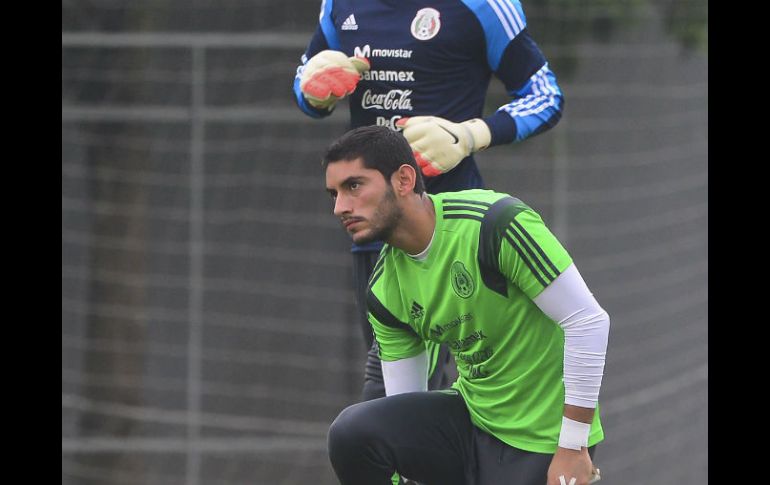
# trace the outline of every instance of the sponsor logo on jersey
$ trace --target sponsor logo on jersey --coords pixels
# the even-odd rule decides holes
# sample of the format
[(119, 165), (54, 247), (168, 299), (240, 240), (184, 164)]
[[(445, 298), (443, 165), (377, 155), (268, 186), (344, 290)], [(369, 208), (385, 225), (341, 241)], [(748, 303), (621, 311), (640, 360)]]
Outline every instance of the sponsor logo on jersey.
[(480, 364), (476, 365), (470, 365), (468, 368), (468, 373), (467, 378), (470, 380), (488, 377), (489, 373), (484, 367), (485, 364)]
[(413, 300), (412, 305), (410, 311), (410, 316), (413, 321), (415, 321), (421, 318), (424, 314), (424, 309), (418, 302), (414, 301)]
[(472, 313), (466, 313), (468, 314), (461, 315), (454, 319), (444, 324), (438, 324), (434, 327), (429, 329), (430, 337), (438, 339), (445, 332), (460, 325), (473, 319)]
[(414, 76), (414, 71), (403, 71), (379, 70), (369, 71), (365, 71), (362, 75), (362, 80), (373, 81), (380, 81), (403, 82), (411, 82), (415, 81)]
[(459, 351), (463, 351), (472, 345), (483, 340), (488, 337), (482, 333), (484, 331), (478, 330), (463, 338), (455, 340), (456, 341), (449, 342), (449, 346), (454, 350)]
[(428, 40), (436, 36), (439, 31), (441, 26), (440, 17), (440, 13), (436, 10), (432, 8), (425, 8), (418, 11), (411, 24), (411, 34), (417, 39), (423, 41)]
[(456, 294), (462, 298), (468, 298), (473, 294), (475, 287), (474, 282), (470, 274), (461, 261), (455, 261), (452, 265), (450, 271), (450, 277), (452, 286)]
[(346, 18), (341, 27), (341, 30), (358, 30), (358, 26), (355, 19), (353, 13)]
[(402, 128), (395, 125), (398, 120), (402, 118), (402, 115), (395, 115), (394, 117), (388, 118), (379, 115), (376, 119), (376, 126), (384, 126), (394, 131), (402, 131)]
[(465, 366), (467, 373), (467, 378), (470, 379), (484, 378), (489, 376), (489, 372), (485, 368), (487, 361), (494, 353), (493, 349), (490, 347), (486, 347), (481, 350), (471, 353), (465, 353), (459, 352), (454, 355), (460, 365)]
[(358, 46), (354, 47), (354, 56), (369, 58), (370, 57), (395, 58), (411, 58), (413, 51), (404, 49), (372, 49), (370, 45), (368, 44), (362, 47)]
[(494, 353), (492, 347), (487, 346), (481, 350), (471, 353), (467, 353), (459, 352), (455, 355), (455, 359), (464, 362), (469, 365), (474, 365), (482, 363), (488, 360)]
[(412, 111), (411, 98), (412, 90), (402, 90), (398, 89), (392, 90), (386, 93), (378, 94), (373, 94), (370, 89), (364, 92), (362, 98), (361, 105), (363, 109), (401, 110)]

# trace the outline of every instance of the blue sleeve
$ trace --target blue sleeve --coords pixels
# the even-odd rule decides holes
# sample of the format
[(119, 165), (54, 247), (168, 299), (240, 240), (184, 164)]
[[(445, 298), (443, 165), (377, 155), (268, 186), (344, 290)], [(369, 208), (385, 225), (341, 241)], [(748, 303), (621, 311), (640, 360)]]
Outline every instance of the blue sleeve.
[(293, 84), (294, 98), (299, 108), (306, 114), (314, 118), (322, 118), (330, 115), (333, 110), (318, 109), (308, 104), (301, 91), (300, 86), (300, 80), (308, 60), (321, 51), (327, 49), (340, 50), (340, 46), (336, 30), (335, 29), (332, 17), (332, 12), (333, 0), (323, 0), (319, 17), (319, 24), (305, 52), (301, 58), (301, 63), (297, 68)]
[[(521, 47), (512, 43), (505, 55), (496, 74), (504, 82), (507, 92), (512, 96), (512, 101), (501, 107), (492, 115), (485, 119), (492, 133), (492, 140), (489, 146), (507, 143), (518, 142), (543, 132), (555, 126), (561, 118), (564, 105), (563, 96), (555, 76), (541, 54), (530, 56), (526, 62)], [(515, 56), (510, 56), (517, 62), (507, 61), (510, 52), (519, 51)]]
[(526, 20), (521, 3), (517, 0), (463, 0), (479, 19), (485, 34), (487, 62), (490, 68), (504, 84), (508, 93), (512, 98), (511, 102), (501, 107), (492, 115), (485, 118), (492, 134), (490, 146), (520, 141), (547, 130), (556, 125), (560, 119), (564, 103), (563, 96), (553, 73), (538, 46), (528, 33)]

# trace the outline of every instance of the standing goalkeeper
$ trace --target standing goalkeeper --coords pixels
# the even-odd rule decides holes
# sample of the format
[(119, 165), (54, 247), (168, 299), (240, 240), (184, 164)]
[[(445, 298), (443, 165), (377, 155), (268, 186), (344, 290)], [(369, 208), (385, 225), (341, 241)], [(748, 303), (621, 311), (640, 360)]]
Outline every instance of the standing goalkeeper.
[[(381, 0), (354, 2), (347, 0), (323, 0), (318, 25), (298, 68), (294, 83), (295, 100), (302, 111), (315, 119), (329, 116), (340, 99), (349, 96), (351, 128), (378, 124), (404, 133), (424, 176), (427, 193), (437, 193), (485, 187), (472, 153), (496, 145), (518, 142), (551, 128), (559, 121), (564, 101), (561, 92), (544, 56), (529, 34), (523, 8), (518, 0), (437, 0), (431, 3)], [(370, 325), (365, 316), (365, 298), (367, 283), (382, 243), (353, 244), (355, 289), (364, 339), (369, 350), (363, 396), (367, 400), (385, 395), (380, 364)], [(485, 94), (493, 74), (503, 82), (512, 100), (491, 115), (482, 119)], [(428, 344), (431, 389), (442, 388), (448, 384), (444, 368), (448, 358), (446, 348)]]

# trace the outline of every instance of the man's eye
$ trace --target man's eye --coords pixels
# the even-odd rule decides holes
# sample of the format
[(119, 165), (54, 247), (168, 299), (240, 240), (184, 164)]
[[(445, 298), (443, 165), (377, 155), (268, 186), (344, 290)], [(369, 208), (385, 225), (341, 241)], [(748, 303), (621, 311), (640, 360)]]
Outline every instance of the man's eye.
[(353, 190), (358, 190), (356, 189), (360, 188), (360, 184), (356, 182), (352, 182), (350, 185), (350, 189)]

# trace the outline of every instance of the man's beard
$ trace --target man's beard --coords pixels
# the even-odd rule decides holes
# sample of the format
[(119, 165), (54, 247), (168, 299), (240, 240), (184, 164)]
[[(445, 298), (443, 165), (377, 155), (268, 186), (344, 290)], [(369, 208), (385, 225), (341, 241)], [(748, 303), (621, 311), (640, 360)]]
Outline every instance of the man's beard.
[(388, 186), (386, 192), (377, 207), (373, 215), (369, 220), (371, 226), (368, 234), (359, 239), (354, 239), (355, 244), (366, 244), (375, 241), (385, 241), (390, 238), (398, 223), (402, 216), (402, 212), (396, 203), (396, 198), (392, 187)]

